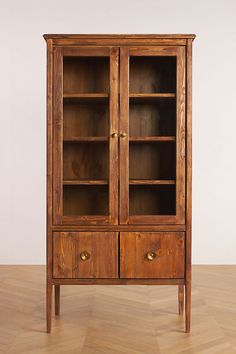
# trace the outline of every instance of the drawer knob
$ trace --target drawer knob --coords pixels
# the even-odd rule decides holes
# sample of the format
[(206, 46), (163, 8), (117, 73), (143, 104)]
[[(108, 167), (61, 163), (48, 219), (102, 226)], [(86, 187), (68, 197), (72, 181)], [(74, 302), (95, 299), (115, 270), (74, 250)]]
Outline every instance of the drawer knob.
[(120, 134), (121, 138), (125, 138), (127, 134), (124, 132), (123, 132)]
[(111, 134), (112, 138), (117, 138), (118, 136), (118, 134), (117, 133), (113, 133)]
[(80, 259), (83, 261), (85, 261), (89, 259), (90, 258), (90, 254), (86, 251), (84, 251), (80, 253)]
[(148, 252), (146, 255), (146, 259), (149, 261), (153, 261), (156, 257), (156, 253), (154, 252)]

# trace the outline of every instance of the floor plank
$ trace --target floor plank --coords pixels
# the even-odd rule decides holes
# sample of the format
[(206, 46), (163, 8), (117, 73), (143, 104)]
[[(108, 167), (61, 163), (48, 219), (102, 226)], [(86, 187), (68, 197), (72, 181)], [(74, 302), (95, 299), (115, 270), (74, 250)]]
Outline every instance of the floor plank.
[(45, 266), (0, 266), (0, 353), (16, 354), (20, 353), (33, 354), (53, 353), (114, 354), (196, 354), (231, 354), (236, 353), (236, 266), (193, 266), (192, 314), (192, 330), (190, 334), (184, 333), (184, 320), (177, 315), (177, 286), (65, 286), (61, 288), (61, 315), (56, 319), (53, 315), (52, 334), (45, 333)]

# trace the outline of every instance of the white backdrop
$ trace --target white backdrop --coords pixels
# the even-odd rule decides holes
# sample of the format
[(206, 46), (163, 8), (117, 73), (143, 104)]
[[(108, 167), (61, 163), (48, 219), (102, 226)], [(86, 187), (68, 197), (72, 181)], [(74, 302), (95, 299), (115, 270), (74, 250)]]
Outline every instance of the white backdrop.
[(236, 263), (236, 232), (234, 223), (236, 210), (236, 84), (236, 0), (230, 0), (140, 0), (101, 0), (97, 1), (63, 0), (0, 0), (0, 22), (1, 44), (0, 67), (0, 117), (1, 121), (0, 158), (1, 167), (0, 182), (0, 263), (11, 264), (45, 264), (45, 145), (46, 139), (45, 128), (46, 47), (42, 37), (43, 33), (196, 33), (197, 37), (194, 42), (193, 111), (193, 262), (219, 264)]

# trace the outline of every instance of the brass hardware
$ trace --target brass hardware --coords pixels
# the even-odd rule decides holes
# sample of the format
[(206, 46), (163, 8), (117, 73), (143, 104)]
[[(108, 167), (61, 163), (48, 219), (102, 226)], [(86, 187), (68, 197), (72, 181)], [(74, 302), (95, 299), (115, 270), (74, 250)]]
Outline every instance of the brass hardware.
[(124, 138), (128, 135), (124, 132), (123, 132), (119, 135), (123, 138)]
[(117, 138), (118, 136), (118, 134), (117, 133), (113, 133), (111, 134), (112, 138)]
[(149, 261), (153, 261), (156, 257), (156, 253), (154, 252), (148, 252), (146, 255), (146, 259)]
[(80, 259), (83, 261), (85, 261), (89, 259), (90, 258), (90, 254), (86, 251), (84, 251), (80, 253)]

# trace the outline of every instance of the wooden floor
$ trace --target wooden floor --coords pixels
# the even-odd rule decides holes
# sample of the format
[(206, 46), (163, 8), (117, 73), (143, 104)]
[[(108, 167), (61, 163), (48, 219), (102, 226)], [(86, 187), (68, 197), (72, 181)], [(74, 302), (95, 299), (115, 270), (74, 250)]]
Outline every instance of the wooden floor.
[(132, 354), (175, 354), (179, 353), (188, 354), (227, 354), (236, 353), (236, 266), (193, 266), (192, 317), (192, 329), (191, 334), (183, 333), (184, 322), (177, 314), (177, 286), (67, 286), (61, 287), (61, 317), (53, 320), (51, 334), (45, 334), (45, 268), (41, 266), (0, 266), (0, 352), (5, 354), (18, 353), (41, 354), (46, 353), (74, 353), (93, 354), (100, 353), (115, 354), (119, 353)]

